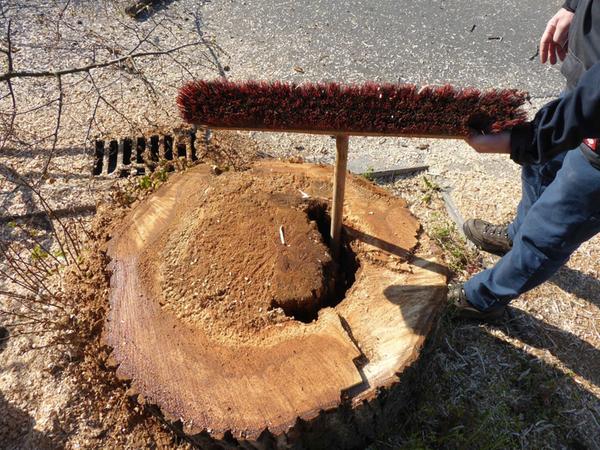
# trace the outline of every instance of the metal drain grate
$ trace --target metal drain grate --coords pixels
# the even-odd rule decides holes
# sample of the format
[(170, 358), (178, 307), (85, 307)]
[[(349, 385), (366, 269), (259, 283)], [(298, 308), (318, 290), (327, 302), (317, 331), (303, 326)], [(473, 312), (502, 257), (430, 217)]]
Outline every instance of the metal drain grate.
[(158, 165), (160, 161), (171, 161), (181, 158), (191, 161), (197, 161), (196, 144), (196, 130), (192, 129), (182, 132), (176, 132), (166, 135), (153, 135), (148, 137), (128, 138), (107, 141), (98, 139), (95, 143), (95, 157), (92, 172), (93, 176), (108, 175), (123, 177), (133, 175), (143, 175), (153, 171)]

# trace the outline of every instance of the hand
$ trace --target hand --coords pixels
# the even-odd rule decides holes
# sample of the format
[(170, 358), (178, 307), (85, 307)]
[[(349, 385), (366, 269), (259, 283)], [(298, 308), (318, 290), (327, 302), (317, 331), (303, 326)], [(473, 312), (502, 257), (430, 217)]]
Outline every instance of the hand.
[(568, 43), (568, 34), (571, 23), (573, 19), (574, 13), (562, 8), (548, 21), (545, 30), (540, 41), (539, 50), (540, 60), (543, 65), (548, 60), (552, 66), (557, 62), (557, 56), (562, 62), (566, 55)]
[(473, 134), (466, 139), (467, 143), (479, 153), (506, 153), (510, 154), (511, 150), (510, 141), (510, 132), (501, 132), (501, 133), (485, 135), (479, 134)]

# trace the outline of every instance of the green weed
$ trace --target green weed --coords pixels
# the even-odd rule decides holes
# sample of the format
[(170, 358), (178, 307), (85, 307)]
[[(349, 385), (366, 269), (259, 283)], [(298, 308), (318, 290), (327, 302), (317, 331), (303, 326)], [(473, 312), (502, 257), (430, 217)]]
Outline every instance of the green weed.
[(32, 260), (39, 260), (47, 258), (50, 255), (38, 244), (37, 244), (32, 248), (30, 256)]
[(441, 248), (446, 256), (448, 266), (451, 271), (457, 274), (465, 271), (469, 273), (473, 271), (473, 266), (476, 265), (479, 258), (477, 254), (469, 249), (463, 236), (459, 234), (455, 224), (440, 216), (437, 216), (437, 221), (433, 225), (429, 233), (430, 235)]
[(151, 189), (153, 184), (151, 179), (149, 175), (144, 175), (138, 179), (138, 185), (141, 190), (147, 190)]
[(423, 188), (424, 194), (422, 200), (425, 204), (429, 205), (436, 194), (442, 191), (442, 188), (436, 183), (432, 180), (423, 175), (424, 190)]
[(361, 176), (370, 181), (374, 181), (375, 179), (374, 172), (374, 168), (371, 166), (369, 166), (366, 171), (361, 174)]

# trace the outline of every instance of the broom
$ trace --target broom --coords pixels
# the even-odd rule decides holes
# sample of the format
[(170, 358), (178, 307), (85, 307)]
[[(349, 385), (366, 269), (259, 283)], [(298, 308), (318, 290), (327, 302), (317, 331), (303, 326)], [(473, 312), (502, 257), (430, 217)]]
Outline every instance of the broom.
[(347, 156), (350, 135), (363, 136), (392, 136), (464, 139), (474, 132), (489, 134), (509, 129), (526, 121), (526, 113), (522, 106), (529, 96), (524, 92), (513, 90), (492, 90), (484, 92), (472, 88), (458, 89), (448, 85), (437, 87), (426, 86), (420, 89), (413, 85), (367, 83), (358, 85), (343, 85), (336, 83), (310, 83), (299, 85), (280, 82), (233, 82), (219, 79), (211, 81), (193, 81), (181, 87), (177, 101), (182, 116), (187, 123), (216, 129), (291, 132), (336, 135), (336, 161), (334, 171), (334, 189), (331, 226), (331, 247), (334, 258), (339, 255)]

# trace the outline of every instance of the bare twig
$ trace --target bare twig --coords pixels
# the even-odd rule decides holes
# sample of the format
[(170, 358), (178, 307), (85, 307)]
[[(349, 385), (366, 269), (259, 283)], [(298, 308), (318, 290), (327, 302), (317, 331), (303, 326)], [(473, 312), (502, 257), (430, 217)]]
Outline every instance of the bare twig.
[(52, 219), (57, 221), (65, 234), (68, 241), (63, 242), (58, 235), (55, 235), (58, 244), (62, 255), (66, 258), (67, 254), (71, 257), (73, 262), (79, 267), (76, 257), (71, 250), (70, 246), (65, 244), (71, 243), (72, 246), (75, 242), (63, 223), (54, 213), (43, 196), (41, 194), (35, 187), (16, 172), (7, 166), (2, 165), (3, 168), (7, 169), (13, 177), (12, 181), (15, 183), (32, 192), (37, 196), (41, 203), (43, 208), (49, 216)]
[(5, 297), (10, 298), (18, 303), (33, 313), (38, 315), (43, 313), (41, 311), (36, 309), (32, 307), (31, 302), (31, 296), (19, 296), (9, 292), (5, 291), (0, 291), (0, 295), (4, 295)]
[(67, 1), (61, 11), (59, 12), (58, 17), (56, 21), (56, 38), (57, 42), (60, 41), (61, 37), (60, 26), (65, 13), (69, 6), (70, 6), (71, 0), (67, 0)]
[[(43, 282), (38, 278), (30, 273), (30, 271), (25, 268), (19, 266), (12, 258), (8, 257), (6, 253), (2, 251), (3, 255), (6, 259), (6, 261), (12, 270), (16, 277), (18, 277), (21, 281), (20, 285), (23, 287), (27, 286), (27, 289), (32, 292), (37, 294), (40, 289), (41, 288), (51, 295), (54, 295)], [(17, 280), (9, 275), (5, 273), (6, 278), (7, 278), (14, 282), (17, 282)]]
[(104, 96), (101, 92), (101, 90), (96, 83), (95, 79), (90, 72), (89, 77), (91, 82), (97, 93), (98, 99), (111, 109), (126, 121), (131, 127), (135, 127), (129, 118), (118, 109), (108, 100)]
[(60, 323), (45, 317), (36, 317), (14, 311), (5, 310), (0, 308), (0, 315), (11, 316), (27, 319), (31, 321), (36, 321), (39, 323), (48, 323), (56, 325), (60, 325)]
[[(7, 80), (7, 86), (11, 100), (12, 106), (10, 115), (9, 124), (0, 144), (0, 152), (5, 148), (7, 142), (13, 134), (15, 121), (17, 114), (17, 104), (13, 86), (11, 80)], [(11, 30), (12, 20), (8, 20), (7, 39), (7, 48), (5, 52), (7, 56), (7, 68), (8, 72), (13, 72), (13, 55), (11, 35)]]
[[(93, 213), (96, 211), (96, 206), (92, 204), (86, 204), (78, 206), (57, 209), (53, 209), (56, 216), (61, 218), (70, 216), (83, 215)], [(48, 217), (48, 214), (44, 211), (34, 211), (34, 212), (23, 214), (22, 215), (8, 214), (4, 216), (0, 216), (0, 225), (9, 222), (15, 222), (19, 220), (39, 219)], [(8, 213), (7, 209), (4, 207), (2, 208)], [(18, 226), (16, 222), (14, 226)]]
[(45, 178), (51, 161), (55, 153), (58, 140), (58, 136), (60, 128), (63, 106), (63, 102), (64, 94), (62, 84), (62, 80), (61, 75), (57, 75), (57, 86), (59, 95), (57, 100), (58, 102), (58, 107), (56, 119), (56, 124), (55, 129), (53, 135), (52, 146), (49, 154), (45, 162), (44, 166), (42, 170), (41, 179)]
[(25, 71), (8, 71), (0, 76), (0, 82), (10, 80), (16, 78), (31, 78), (56, 77), (85, 72), (89, 72), (94, 69), (103, 68), (118, 65), (129, 60), (139, 58), (143, 58), (155, 56), (167, 55), (183, 49), (199, 45), (203, 42), (198, 41), (192, 43), (184, 44), (167, 50), (159, 51), (151, 51), (135, 53), (99, 63), (95, 63), (84, 66), (59, 70)]
[[(54, 261), (60, 265), (65, 264), (65, 261), (60, 261), (41, 240), (27, 229), (21, 225), (16, 219), (13, 223), (14, 223), (15, 228), (19, 229), (23, 233), (24, 233), (26, 237), (32, 241), (44, 252), (50, 256)], [(8, 212), (7, 208), (5, 206), (1, 206), (4, 210)]]
[[(96, 131), (104, 132), (117, 121), (139, 131), (138, 119), (145, 120), (153, 126), (161, 126), (144, 115), (130, 113), (125, 103), (128, 87), (140, 88), (143, 103), (157, 104), (165, 89), (176, 87), (180, 80), (166, 81), (158, 88), (153, 78), (154, 70), (146, 69), (151, 63), (172, 71), (174, 67), (183, 77), (194, 79), (197, 67), (218, 68), (220, 75), (225, 74), (217, 58), (223, 51), (199, 30), (191, 42), (176, 33), (181, 25), (171, 21), (167, 13), (142, 25), (117, 15), (109, 17), (116, 29), (125, 30), (128, 39), (121, 39), (119, 34), (85, 25), (86, 20), (74, 22), (80, 6), (71, 0), (53, 2), (39, 22), (41, 40), (32, 39), (26, 25), (30, 17), (0, 1), (0, 16), (5, 26), (0, 42), (0, 151), (10, 148), (12, 156), (42, 155), (40, 172), (22, 172), (15, 163), (0, 162), (0, 180), (5, 196), (0, 204), (0, 223), (12, 222), (2, 230), (7, 239), (0, 242), (0, 278), (7, 284), (0, 287), (3, 302), (0, 316), (13, 316), (9, 322), (24, 325), (19, 331), (34, 334), (66, 326), (63, 319), (76, 300), (60, 295), (60, 288), (50, 281), (66, 265), (73, 264), (81, 271), (79, 256), (82, 248), (82, 237), (91, 237), (82, 219), (66, 220), (70, 208), (55, 209), (40, 181), (49, 176), (63, 142), (71, 146), (77, 129), (82, 124), (82, 144), (87, 148)], [(52, 223), (48, 233), (41, 234), (20, 219), (43, 217), (45, 224)], [(17, 216), (11, 206), (13, 199), (26, 204), (25, 215)], [(98, 10), (108, 16), (114, 12), (112, 2), (98, 2)], [(188, 63), (189, 49), (201, 46), (203, 51), (195, 53), (193, 66)], [(43, 65), (42, 53), (57, 62)], [(89, 116), (77, 117), (84, 107)], [(159, 43), (170, 41), (171, 49)], [(222, 157), (232, 159), (225, 149)]]
[(89, 118), (88, 127), (85, 138), (86, 146), (89, 141), (94, 123), (96, 123), (96, 116), (101, 99), (101, 97), (97, 95), (95, 104), (92, 113)]
[[(13, 332), (6, 338), (3, 339), (5, 340), (10, 338), (14, 338), (22, 336), (30, 335), (34, 335), (38, 336), (44, 334), (50, 333), (55, 331), (54, 329), (50, 329), (46, 328), (47, 329), (42, 329), (26, 331)], [(26, 322), (15, 324), (19, 327), (31, 324)], [(39, 325), (44, 322), (37, 321), (35, 324)], [(35, 347), (35, 349), (39, 349), (44, 347)], [(48, 346), (56, 345), (57, 344), (52, 344)]]

